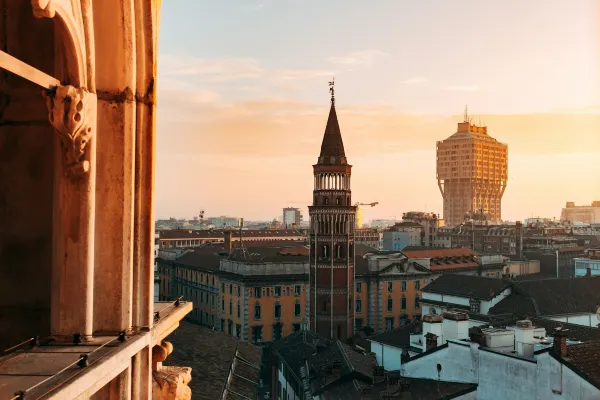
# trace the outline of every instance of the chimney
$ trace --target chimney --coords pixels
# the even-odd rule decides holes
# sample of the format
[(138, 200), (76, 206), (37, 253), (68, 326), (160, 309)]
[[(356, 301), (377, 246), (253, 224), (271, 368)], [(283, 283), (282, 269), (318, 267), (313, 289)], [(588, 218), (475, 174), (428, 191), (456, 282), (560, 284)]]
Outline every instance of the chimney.
[(464, 312), (452, 311), (448, 311), (443, 313), (443, 341), (444, 343), (451, 339), (458, 340), (469, 339), (469, 318), (468, 314)]
[(224, 246), (225, 250), (229, 253), (231, 253), (232, 249), (232, 232), (229, 230), (224, 232), (225, 236), (224, 241)]
[(516, 322), (515, 334), (515, 349), (520, 356), (526, 357), (533, 358), (534, 348), (534, 328), (532, 322), (529, 320), (522, 320)]
[(425, 351), (429, 351), (437, 347), (438, 343), (437, 342), (438, 336), (430, 332), (425, 335), (426, 343)]
[(552, 352), (555, 356), (562, 357), (567, 357), (567, 342), (568, 330), (556, 329), (553, 335), (553, 341)]

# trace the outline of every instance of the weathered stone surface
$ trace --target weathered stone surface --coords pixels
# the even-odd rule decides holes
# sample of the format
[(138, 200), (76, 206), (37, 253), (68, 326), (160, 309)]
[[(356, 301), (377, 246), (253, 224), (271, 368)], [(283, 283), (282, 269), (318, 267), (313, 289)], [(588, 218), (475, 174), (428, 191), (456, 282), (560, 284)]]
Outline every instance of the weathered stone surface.
[(163, 367), (158, 371), (153, 372), (152, 393), (152, 400), (190, 400), (192, 397), (192, 392), (188, 385), (191, 380), (191, 373), (192, 369), (188, 367), (183, 367), (169, 366), (167, 367)]

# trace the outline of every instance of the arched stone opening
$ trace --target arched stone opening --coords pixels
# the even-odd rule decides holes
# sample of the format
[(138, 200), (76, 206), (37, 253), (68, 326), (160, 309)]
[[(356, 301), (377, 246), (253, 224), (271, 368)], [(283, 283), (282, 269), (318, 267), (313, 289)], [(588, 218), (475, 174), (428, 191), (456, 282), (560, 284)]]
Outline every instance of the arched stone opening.
[[(44, 336), (51, 333), (52, 275), (56, 215), (55, 178), (57, 161), (61, 156), (57, 135), (49, 120), (48, 108), (40, 86), (4, 69), (0, 69), (0, 227), (0, 272), (3, 278), (0, 283), (0, 348), (5, 348), (20, 342), (34, 335)], [(35, 18), (31, 2), (0, 0), (0, 48), (9, 55), (65, 83), (79, 83), (81, 77), (73, 56), (74, 50), (73, 41), (61, 19)]]

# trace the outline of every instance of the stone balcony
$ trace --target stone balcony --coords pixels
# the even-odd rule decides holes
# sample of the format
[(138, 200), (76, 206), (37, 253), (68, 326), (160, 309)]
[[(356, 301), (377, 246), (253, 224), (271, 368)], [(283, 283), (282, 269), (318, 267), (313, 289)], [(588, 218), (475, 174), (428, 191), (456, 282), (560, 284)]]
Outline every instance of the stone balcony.
[(187, 384), (191, 378), (191, 368), (173, 367), (162, 367), (162, 361), (172, 352), (172, 345), (162, 340), (176, 329), (179, 323), (192, 308), (192, 302), (154, 302), (155, 322), (151, 328), (142, 328), (135, 332), (122, 333), (118, 336), (96, 336), (88, 343), (61, 343), (47, 339), (36, 343), (35, 339), (26, 341), (23, 345), (9, 352), (0, 359), (0, 399), (87, 399), (100, 389), (106, 387), (116, 377), (132, 365), (134, 357), (148, 348), (152, 348), (153, 380), (152, 390), (154, 399), (187, 399), (192, 397)]

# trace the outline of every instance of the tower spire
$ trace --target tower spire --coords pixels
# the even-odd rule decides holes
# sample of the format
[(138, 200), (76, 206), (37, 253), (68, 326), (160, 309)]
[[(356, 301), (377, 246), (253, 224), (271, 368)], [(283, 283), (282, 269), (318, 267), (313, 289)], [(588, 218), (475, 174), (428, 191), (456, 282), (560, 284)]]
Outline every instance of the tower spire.
[(468, 109), (467, 105), (465, 105), (464, 116), (464, 121), (462, 122), (469, 122), (468, 117)]
[(333, 76), (332, 81), (329, 82), (329, 91), (331, 95), (331, 103), (333, 107), (335, 104), (334, 87), (335, 82), (335, 78)]

